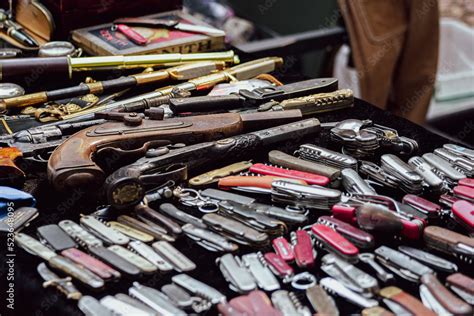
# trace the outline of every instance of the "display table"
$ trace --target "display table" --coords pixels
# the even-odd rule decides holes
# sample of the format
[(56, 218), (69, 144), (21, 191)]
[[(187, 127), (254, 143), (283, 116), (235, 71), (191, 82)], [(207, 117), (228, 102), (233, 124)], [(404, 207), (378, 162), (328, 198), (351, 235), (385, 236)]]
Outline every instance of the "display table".
[[(64, 295), (52, 288), (43, 289), (42, 280), (35, 269), (42, 260), (29, 254), (17, 246), (15, 261), (15, 315), (78, 315), (82, 314), (76, 306), (77, 302), (65, 299)], [(81, 192), (73, 192), (68, 196), (64, 197), (54, 192), (44, 178), (43, 173), (43, 180), (32, 179), (27, 182), (25, 189), (30, 192), (37, 198), (40, 215), (24, 232), (34, 236), (36, 228), (42, 225), (56, 223), (64, 219), (71, 219), (78, 222), (80, 213), (87, 214), (93, 212), (97, 204), (94, 198), (81, 196)], [(356, 100), (354, 108), (318, 115), (321, 122), (333, 122), (351, 118), (372, 120), (374, 123), (390, 127), (397, 130), (401, 136), (406, 136), (414, 139), (418, 142), (420, 153), (430, 152), (445, 143), (452, 142), (408, 121), (381, 110), (361, 100)], [(237, 296), (235, 292), (231, 291), (215, 263), (215, 259), (222, 254), (211, 252), (195, 244), (188, 238), (182, 237), (174, 245), (197, 264), (198, 268), (190, 273), (194, 278), (205, 282), (226, 294), (228, 299)], [(95, 293), (76, 284), (84, 295), (92, 295), (98, 298), (108, 294), (126, 293), (133, 281), (137, 281), (145, 285), (158, 288), (169, 282), (171, 277), (175, 272), (164, 275), (157, 273), (150, 275), (146, 275), (136, 280), (122, 278), (118, 282), (106, 284), (106, 289), (101, 292)], [(418, 286), (396, 277), (397, 286), (418, 297)], [(340, 299), (336, 300), (342, 314), (360, 312), (360, 308)], [(321, 257), (326, 253), (318, 249), (316, 267), (310, 270), (318, 280), (325, 275), (319, 268)], [(401, 242), (388, 235), (383, 244), (394, 248)], [(448, 258), (458, 264), (463, 273), (472, 275), (474, 271), (453, 258)], [(313, 211), (308, 224), (312, 224), (319, 215), (328, 215), (318, 211)], [(327, 134), (321, 133), (321, 140), (314, 140), (324, 146), (328, 144)], [(253, 252), (251, 248), (241, 247), (237, 255)], [(399, 200), (403, 192), (388, 192), (395, 198)], [(208, 315), (216, 314), (216, 310), (212, 308)], [(6, 272), (6, 266), (2, 264), (2, 274)], [(268, 247), (261, 252), (272, 251)], [(366, 265), (359, 265), (363, 269), (367, 269)], [(304, 293), (300, 292), (300, 297), (304, 299)], [(2, 309), (6, 305), (2, 298)], [(378, 162), (378, 157), (374, 157), (374, 161)], [(289, 290), (290, 285), (283, 285)], [(414, 245), (422, 248), (422, 244)], [(254, 162), (263, 162), (255, 159)], [(380, 287), (384, 286), (380, 281)]]

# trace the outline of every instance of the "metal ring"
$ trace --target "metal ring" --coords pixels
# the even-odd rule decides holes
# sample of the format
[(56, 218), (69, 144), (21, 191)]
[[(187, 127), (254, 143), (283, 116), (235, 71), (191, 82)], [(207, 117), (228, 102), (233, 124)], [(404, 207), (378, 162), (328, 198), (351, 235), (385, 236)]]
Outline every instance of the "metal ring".
[(211, 202), (203, 202), (198, 208), (200, 212), (205, 213), (214, 213), (218, 211), (219, 210), (219, 206), (217, 203)]
[[(316, 277), (308, 272), (303, 272), (294, 276), (291, 283), (292, 287), (299, 290), (305, 290), (315, 285), (316, 285)], [(301, 284), (301, 281), (306, 281), (306, 283)]]

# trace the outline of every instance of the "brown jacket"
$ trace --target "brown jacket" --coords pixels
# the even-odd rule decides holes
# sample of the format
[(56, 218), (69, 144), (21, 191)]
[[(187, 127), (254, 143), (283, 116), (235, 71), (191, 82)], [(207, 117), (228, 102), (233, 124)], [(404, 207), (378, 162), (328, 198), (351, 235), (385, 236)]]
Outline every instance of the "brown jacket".
[(362, 98), (380, 107), (417, 123), (423, 123), (429, 105), (435, 82), (438, 58), (439, 28), (438, 0), (338, 0), (341, 11), (349, 34), (352, 53), (359, 79)]

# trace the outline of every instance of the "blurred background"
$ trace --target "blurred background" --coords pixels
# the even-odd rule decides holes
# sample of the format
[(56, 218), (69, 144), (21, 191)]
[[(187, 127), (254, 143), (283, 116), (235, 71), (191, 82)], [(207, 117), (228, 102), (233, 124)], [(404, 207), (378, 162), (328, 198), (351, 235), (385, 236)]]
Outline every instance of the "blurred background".
[[(341, 13), (341, 4), (349, 1), (341, 0), (304, 0), (294, 1), (272, 0), (171, 0), (167, 1), (145, 0), (126, 1), (122, 0), (43, 0), (39, 1), (19, 0), (13, 2), (26, 6), (33, 2), (41, 3), (51, 13), (54, 24), (53, 40), (67, 40), (71, 30), (113, 21), (117, 17), (142, 15), (182, 8), (188, 13), (226, 31), (226, 41), (244, 60), (265, 56), (283, 56), (286, 62), (282, 71), (287, 78), (317, 77), (334, 76), (339, 79), (341, 88), (352, 88), (357, 96), (373, 101), (364, 96), (363, 84), (355, 62), (354, 35), (352, 45), (348, 30), (347, 16)], [(429, 84), (428, 99), (416, 119), (402, 112), (398, 114), (438, 132), (474, 146), (474, 0), (420, 0), (424, 5), (418, 9), (422, 13), (435, 11), (436, 21), (439, 21), (439, 31), (435, 28), (425, 39), (439, 42), (437, 56), (437, 71)], [(407, 19), (420, 12), (410, 12), (406, 1), (380, 0), (360, 1), (375, 6), (375, 13), (367, 12), (369, 17), (380, 23), (393, 18), (391, 12), (385, 17), (378, 7), (386, 3), (401, 9), (400, 15)], [(410, 57), (415, 65), (425, 57), (415, 55)], [(6, 9), (10, 1), (0, 0), (0, 5)], [(391, 109), (384, 104), (375, 104), (383, 108)], [(398, 78), (399, 81), (408, 80), (413, 78)], [(411, 105), (399, 104), (402, 109)]]

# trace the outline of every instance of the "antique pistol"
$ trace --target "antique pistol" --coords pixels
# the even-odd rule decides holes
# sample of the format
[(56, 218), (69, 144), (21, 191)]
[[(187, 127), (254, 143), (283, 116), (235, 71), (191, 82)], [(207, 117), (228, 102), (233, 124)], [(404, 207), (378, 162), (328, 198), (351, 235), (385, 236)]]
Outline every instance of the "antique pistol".
[[(134, 163), (117, 170), (106, 179), (105, 190), (109, 203), (116, 207), (127, 207), (138, 203), (143, 199), (146, 185), (163, 181), (163, 176), (169, 177), (174, 167), (180, 165), (188, 171), (212, 162), (225, 161), (242, 158), (252, 153), (258, 148), (266, 147), (281, 142), (292, 140), (297, 136), (301, 137), (318, 134), (320, 127), (319, 120), (313, 118), (245, 134), (216, 141), (206, 142), (171, 150), (161, 156), (141, 158)], [(206, 128), (209, 123), (215, 121), (216, 115), (207, 115), (205, 123)], [(285, 114), (291, 111), (284, 111)]]
[(48, 163), (48, 178), (57, 190), (65, 190), (72, 187), (81, 187), (91, 189), (99, 187), (105, 178), (105, 172), (96, 162), (97, 156), (107, 157), (106, 166), (116, 165), (125, 158), (129, 162), (135, 160), (144, 155), (149, 148), (175, 143), (192, 144), (214, 140), (239, 134), (260, 128), (263, 124), (267, 127), (297, 120), (301, 118), (301, 112), (297, 110), (280, 112), (244, 114), (231, 113), (167, 119), (163, 120), (144, 119), (137, 115), (130, 114), (122, 116), (123, 122), (109, 122), (82, 130), (72, 136), (52, 153)]
[(74, 123), (67, 123), (54, 126), (32, 128), (20, 131), (13, 134), (0, 136), (0, 183), (4, 183), (10, 185), (21, 185), (25, 176), (23, 168), (19, 168), (15, 163), (16, 159), (21, 157), (27, 159), (41, 160), (44, 155), (50, 153), (70, 135), (79, 131), (82, 129), (105, 122), (104, 120), (99, 119), (84, 122)]

